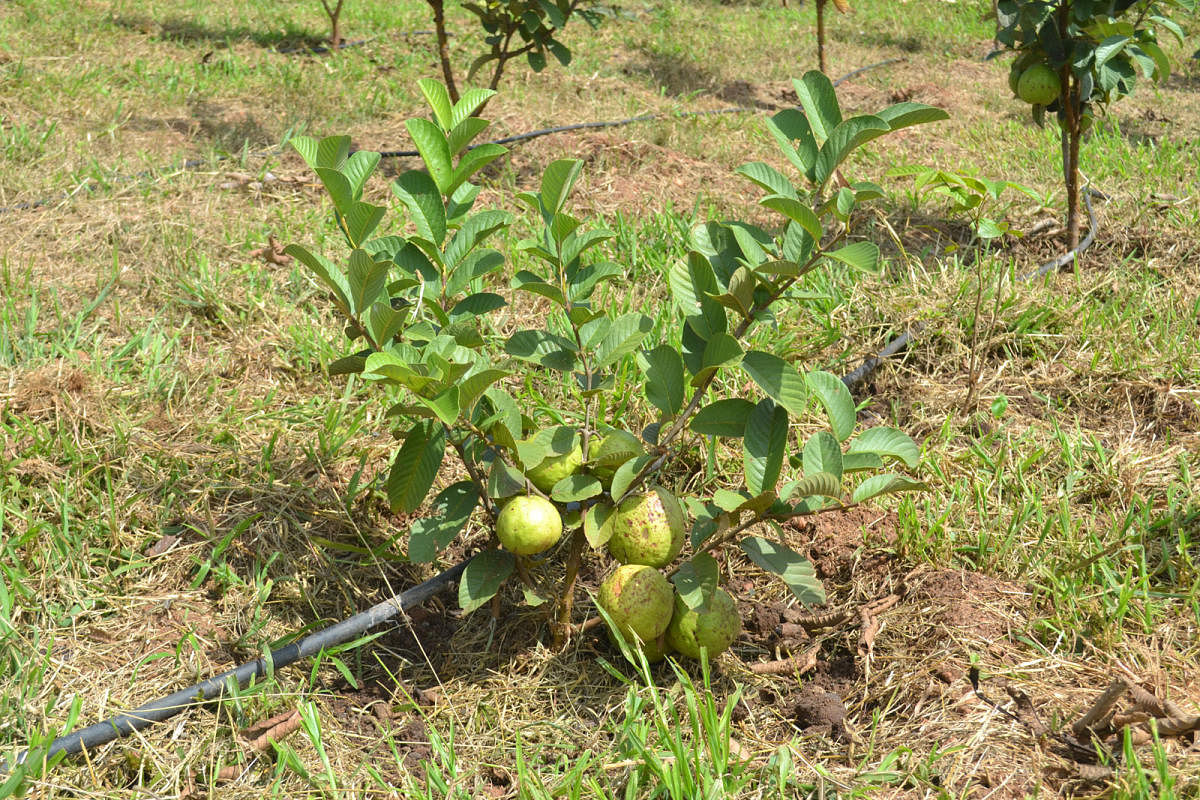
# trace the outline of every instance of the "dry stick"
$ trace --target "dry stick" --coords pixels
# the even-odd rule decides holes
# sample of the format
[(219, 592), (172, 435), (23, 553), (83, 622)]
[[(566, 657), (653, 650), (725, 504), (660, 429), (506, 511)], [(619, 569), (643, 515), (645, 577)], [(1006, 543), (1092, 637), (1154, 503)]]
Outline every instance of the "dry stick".
[(250, 747), (257, 752), (266, 752), (273, 742), (279, 741), (299, 729), (301, 725), (301, 719), (299, 710), (293, 710), (290, 714), (255, 738), (250, 743)]
[(1004, 689), (1017, 706), (1021, 720), (1032, 734), (1038, 739), (1043, 739), (1050, 731), (1040, 719), (1028, 695), (1017, 687), (1011, 684), (1005, 684)]
[(846, 609), (842, 609), (816, 614), (810, 614), (800, 615), (793, 620), (791, 624), (798, 625), (810, 632), (824, 628), (832, 627), (851, 620), (851, 612)]
[(1126, 693), (1131, 685), (1123, 678), (1118, 678), (1113, 680), (1109, 686), (1097, 699), (1091, 708), (1079, 719), (1072, 726), (1072, 731), (1077, 737), (1082, 737), (1100, 721), (1108, 715), (1116, 704)]
[(752, 673), (760, 675), (781, 675), (790, 674), (803, 675), (812, 670), (817, 666), (820, 647), (818, 643), (801, 654), (789, 658), (772, 661), (755, 663), (748, 668)]

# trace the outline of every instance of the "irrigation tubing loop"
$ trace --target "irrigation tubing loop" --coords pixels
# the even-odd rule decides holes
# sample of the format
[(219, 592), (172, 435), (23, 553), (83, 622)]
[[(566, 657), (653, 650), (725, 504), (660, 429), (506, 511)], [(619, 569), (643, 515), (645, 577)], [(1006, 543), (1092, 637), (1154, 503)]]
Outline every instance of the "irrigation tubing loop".
[[(645, 114), (614, 121), (602, 121), (578, 123), (541, 129), (472, 145), (471, 149), (486, 144), (509, 144), (527, 141), (550, 135), (582, 130), (591, 130), (617, 127), (663, 119), (697, 117), (746, 113), (755, 113), (766, 110), (755, 106), (735, 106), (721, 109)], [(84, 189), (91, 191), (95, 188), (86, 181), (69, 192), (64, 191), (55, 197), (0, 207), (0, 214), (30, 211), (51, 206), (70, 199)], [(892, 58), (856, 69), (833, 81), (834, 87), (861, 73), (906, 60), (902, 58)], [(233, 155), (221, 155), (211, 159), (186, 159), (180, 166), (181, 170), (197, 169), (208, 164), (233, 159)], [(420, 156), (418, 150), (390, 150), (380, 152), (381, 158), (407, 158)], [(153, 175), (154, 170), (145, 170), (129, 176), (114, 176), (112, 183), (133, 182)], [(278, 155), (284, 150), (283, 146), (249, 153), (245, 157), (263, 158)], [(430, 32), (417, 30), (404, 35), (418, 35)], [(360, 44), (371, 40), (363, 40), (342, 45), (347, 46)]]
[[(325, 649), (349, 642), (366, 631), (422, 603), (460, 577), (469, 562), (470, 557), (424, 582), (341, 622), (273, 651), (267, 656), (221, 673), (200, 683), (54, 740), (43, 753), (35, 750), (39, 758), (47, 760), (59, 753), (78, 754), (145, 728), (221, 696), (235, 683), (240, 687), (257, 677), (261, 677), (304, 658), (312, 657)], [(11, 765), (0, 762), (0, 775), (27, 761), (31, 751), (25, 751)]]

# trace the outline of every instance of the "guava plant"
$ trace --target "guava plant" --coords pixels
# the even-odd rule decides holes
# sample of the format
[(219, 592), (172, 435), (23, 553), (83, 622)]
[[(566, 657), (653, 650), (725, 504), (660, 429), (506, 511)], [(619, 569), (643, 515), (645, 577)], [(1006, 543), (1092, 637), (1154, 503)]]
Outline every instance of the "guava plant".
[[(431, 562), (475, 519), (492, 528), (489, 545), (468, 564), (460, 585), (460, 603), (468, 612), (490, 602), (513, 574), (523, 582), (526, 603), (547, 605), (557, 643), (573, 630), (576, 579), (583, 558), (605, 554), (622, 564), (602, 585), (598, 599), (616, 626), (660, 654), (669, 646), (692, 655), (704, 646), (713, 656), (737, 635), (731, 598), (719, 590), (719, 552), (736, 545), (752, 562), (777, 575), (806, 603), (823, 601), (823, 590), (809, 563), (782, 542), (780, 521), (844, 509), (922, 484), (884, 469), (888, 461), (916, 469), (920, 451), (908, 436), (889, 426), (856, 432), (856, 406), (839, 378), (821, 370), (802, 371), (770, 348), (780, 309), (803, 295), (805, 277), (819, 268), (874, 272), (880, 255), (873, 242), (849, 240), (855, 207), (883, 193), (870, 181), (831, 186), (836, 171), (862, 144), (898, 129), (947, 117), (938, 109), (911, 102), (844, 119), (829, 79), (815, 70), (794, 83), (804, 110), (784, 110), (767, 122), (795, 177), (763, 162), (747, 164), (737, 171), (765, 191), (759, 205), (779, 215), (774, 231), (741, 222), (708, 222), (692, 231), (689, 254), (662, 275), (672, 299), (656, 319), (636, 310), (618, 314), (615, 296), (632, 269), (598, 256), (612, 232), (587, 226), (567, 208), (583, 163), (559, 160), (547, 166), (537, 190), (516, 195), (534, 222), (535, 235), (501, 251), (513, 218), (508, 212), (474, 208), (480, 190), (468, 179), (505, 150), (495, 145), (470, 146), (489, 124), (473, 114), (493, 93), (473, 88), (455, 103), (442, 83), (420, 81), (433, 116), (406, 123), (425, 166), (402, 174), (390, 186), (407, 225), (403, 232), (376, 234), (387, 210), (363, 199), (363, 188), (379, 161), (378, 154), (350, 151), (347, 137), (293, 140), (333, 200), (333, 218), (348, 247), (335, 261), (295, 243), (287, 248), (328, 291), (356, 351), (330, 365), (330, 374), (357, 373), (381, 386), (401, 440), (386, 478), (387, 497), (395, 511), (430, 510), (408, 530), (407, 555), (414, 562)], [(489, 318), (517, 294), (528, 295), (543, 310), (522, 329), (502, 335)], [(618, 385), (640, 385), (646, 417), (612, 415)], [(704, 482), (682, 478), (707, 449), (711, 473)], [(800, 441), (800, 430), (811, 430), (814, 410), (822, 409), (828, 425)]]
[(1097, 110), (1104, 112), (1110, 104), (1133, 92), (1139, 77), (1159, 82), (1170, 74), (1170, 61), (1158, 42), (1159, 31), (1167, 31), (1182, 44), (1184, 32), (1171, 13), (1195, 11), (1196, 0), (999, 0), (997, 42), (1018, 53), (1010, 68), (1009, 86), (1018, 97), (1031, 104), (1035, 121), (1041, 126), (1046, 112), (1054, 113), (1061, 130), (1064, 183), (1068, 204), (1067, 219), (1068, 247), (1077, 249), (1080, 235), (1080, 145), (1084, 134), (1090, 127)]

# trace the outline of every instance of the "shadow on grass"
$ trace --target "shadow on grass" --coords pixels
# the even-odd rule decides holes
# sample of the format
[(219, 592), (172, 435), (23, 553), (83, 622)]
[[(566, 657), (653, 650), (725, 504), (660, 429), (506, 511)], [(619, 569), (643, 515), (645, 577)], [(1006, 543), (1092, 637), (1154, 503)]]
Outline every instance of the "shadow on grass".
[(208, 26), (188, 18), (173, 16), (158, 22), (145, 15), (118, 15), (111, 20), (117, 26), (155, 36), (160, 39), (185, 44), (202, 43), (217, 49), (227, 48), (238, 42), (251, 42), (261, 47), (282, 52), (325, 52), (328, 41), (327, 37), (289, 24), (281, 31), (266, 31), (240, 26)]

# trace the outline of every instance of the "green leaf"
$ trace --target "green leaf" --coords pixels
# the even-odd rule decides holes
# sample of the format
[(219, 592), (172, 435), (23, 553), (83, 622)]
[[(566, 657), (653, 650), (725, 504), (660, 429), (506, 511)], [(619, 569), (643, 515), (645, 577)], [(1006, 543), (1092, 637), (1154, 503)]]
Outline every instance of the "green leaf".
[(545, 367), (562, 371), (570, 371), (577, 366), (576, 345), (564, 337), (541, 330), (524, 330), (513, 334), (505, 344), (505, 352), (518, 358), (535, 363)]
[(881, 469), (884, 467), (884, 462), (877, 454), (868, 452), (857, 452), (853, 453), (843, 453), (841, 456), (843, 473), (849, 473)]
[(508, 305), (502, 295), (489, 292), (482, 292), (469, 295), (454, 305), (448, 313), (448, 317), (452, 320), (467, 316), (481, 316), (504, 307)]
[(461, 152), (472, 140), (489, 127), (490, 123), (486, 120), (478, 117), (467, 117), (456, 124), (447, 137), (447, 146), (452, 155)]
[(856, 488), (852, 496), (852, 502), (859, 503), (887, 494), (911, 491), (923, 491), (928, 488), (925, 483), (909, 479), (905, 477), (889, 473), (885, 473), (868, 478)]
[(342, 171), (349, 183), (352, 190), (352, 194), (355, 199), (360, 199), (366, 181), (376, 168), (381, 158), (380, 153), (360, 150), (350, 155), (343, 166)]
[(740, 437), (744, 434), (749, 418), (755, 407), (750, 401), (740, 398), (726, 398), (712, 403), (701, 409), (692, 419), (689, 425), (690, 429), (699, 434), (711, 436)]
[(442, 194), (449, 194), (447, 189), (450, 185), (453, 173), (449, 149), (446, 137), (440, 127), (428, 120), (417, 118), (407, 120), (405, 125), (433, 180)]
[(432, 398), (426, 398), (419, 395), (416, 398), (418, 402), (432, 411), (437, 418), (447, 426), (455, 425), (460, 412), (459, 388), (455, 384), (442, 390)]
[(497, 94), (495, 90), (473, 87), (464, 90), (460, 95), (460, 99), (453, 109), (450, 128), (455, 129), (469, 119), (484, 103)]
[(838, 261), (862, 272), (873, 274), (878, 274), (880, 253), (878, 246), (874, 242), (864, 241), (854, 243), (838, 249), (824, 253), (825, 257)]
[(611, 327), (599, 344), (595, 351), (596, 368), (603, 368), (618, 361), (623, 357), (635, 351), (654, 326), (654, 321), (646, 315), (635, 313), (630, 313), (613, 320)]
[(484, 143), (472, 149), (465, 154), (454, 169), (450, 180), (444, 194), (451, 195), (474, 174), (508, 152), (508, 149), (501, 145), (492, 143)]
[(350, 291), (351, 309), (355, 315), (360, 315), (376, 302), (386, 289), (390, 261), (376, 262), (366, 250), (356, 249), (351, 252), (349, 259), (348, 282)]
[(392, 185), (392, 191), (406, 207), (419, 236), (429, 241), (440, 248), (446, 237), (447, 227), (445, 208), (438, 187), (428, 174), (414, 170), (402, 174)]
[(911, 438), (896, 428), (882, 426), (866, 430), (850, 442), (848, 453), (873, 453), (879, 456), (885, 456), (898, 459), (911, 469), (916, 469), (920, 460), (920, 450)]
[(294, 257), (306, 266), (326, 287), (332, 291), (340, 304), (347, 310), (351, 310), (350, 288), (346, 277), (339, 268), (323, 256), (309, 251), (305, 248), (296, 244), (289, 244), (283, 252)]
[(857, 148), (869, 141), (891, 131), (891, 124), (876, 116), (864, 115), (851, 118), (839, 124), (822, 146), (818, 155), (814, 171), (814, 178), (822, 187), (845, 159)]
[(540, 191), (540, 198), (546, 215), (552, 216), (561, 211), (574, 184), (582, 170), (583, 162), (578, 159), (563, 159), (551, 163), (543, 173)]
[(441, 128), (447, 131), (451, 130), (454, 126), (452, 108), (452, 101), (446, 86), (437, 80), (425, 78), (417, 80), (418, 85), (427, 102), (433, 111), (436, 119)]
[(831, 473), (819, 472), (811, 475), (807, 475), (802, 479), (788, 484), (787, 491), (781, 494), (782, 499), (789, 499), (794, 496), (802, 498), (815, 496), (832, 498), (840, 500), (842, 493), (841, 481)]
[(798, 109), (784, 109), (776, 114), (767, 121), (767, 127), (789, 160), (801, 173), (811, 180), (818, 152), (818, 146), (808, 119)]
[(806, 382), (792, 366), (778, 357), (762, 351), (751, 351), (743, 357), (741, 366), (764, 392), (795, 417), (802, 418), (805, 414), (807, 402)]
[(510, 224), (512, 217), (505, 211), (480, 211), (467, 219), (455, 233), (445, 251), (445, 264), (452, 268), (460, 265), (471, 251), (492, 235)]
[(445, 450), (445, 436), (442, 424), (421, 422), (410, 429), (403, 444), (396, 454), (387, 480), (387, 492), (392, 513), (406, 512), (411, 513), (420, 506), (432, 485), (442, 462)]
[(312, 137), (300, 136), (290, 140), (291, 144), (302, 156), (310, 168), (315, 169), (319, 167), (337, 170), (341, 169), (346, 160), (349, 153), (351, 141), (350, 136), (336, 136), (326, 137), (318, 141)]
[(689, 561), (683, 562), (671, 579), (680, 597), (689, 608), (700, 613), (707, 613), (708, 604), (718, 586), (719, 574), (719, 566), (715, 559), (707, 553), (701, 552), (693, 556)]
[(812, 210), (801, 201), (792, 197), (780, 195), (770, 195), (760, 200), (760, 205), (779, 212), (797, 224), (815, 240), (820, 240), (823, 230), (820, 220)]
[(779, 576), (800, 601), (806, 605), (822, 604), (826, 602), (824, 589), (811, 563), (797, 553), (782, 545), (757, 536), (751, 536), (741, 540), (740, 546), (750, 559), (760, 567)]
[(497, 458), (493, 461), (492, 468), (489, 474), (487, 487), (488, 495), (494, 499), (502, 499), (526, 492), (526, 482), (523, 474)]
[(585, 510), (583, 520), (583, 527), (585, 536), (590, 546), (595, 549), (603, 547), (611, 538), (615, 530), (614, 522), (616, 518), (613, 513), (615, 509), (612, 505), (605, 503), (598, 503)]
[(843, 121), (836, 93), (831, 81), (824, 73), (816, 70), (810, 70), (799, 80), (793, 80), (793, 84), (809, 124), (818, 141), (823, 142), (831, 137), (835, 129)]
[(581, 473), (577, 473), (563, 478), (554, 485), (550, 494), (552, 499), (561, 503), (577, 502), (598, 496), (604, 491), (600, 481), (595, 477)]
[(459, 587), (459, 604), (465, 613), (470, 613), (481, 607), (492, 599), (513, 571), (515, 566), (515, 557), (508, 551), (493, 549), (478, 553), (468, 564), (463, 572)]
[(805, 374), (805, 380), (809, 388), (826, 410), (833, 433), (839, 442), (845, 441), (853, 432), (857, 422), (855, 405), (848, 389), (840, 378), (825, 371), (814, 371)]
[(646, 379), (644, 387), (647, 400), (666, 415), (676, 415), (682, 408), (685, 400), (684, 379), (684, 367), (679, 352), (669, 345), (664, 344), (639, 355), (639, 364)]
[(1094, 54), (1095, 67), (1098, 69), (1104, 65), (1111, 59), (1122, 51), (1131, 39), (1131, 37), (1123, 35), (1115, 35), (1105, 38), (1096, 48)]
[(633, 480), (640, 471), (655, 458), (651, 455), (637, 457), (626, 462), (618, 468), (611, 482), (610, 493), (614, 499), (620, 500), (630, 488)]
[(463, 480), (455, 483), (440, 492), (433, 501), (433, 515), (416, 521), (410, 526), (408, 556), (411, 561), (422, 563), (432, 562), (441, 550), (449, 545), (465, 525), (477, 506), (479, 498), (477, 487), (470, 481)]
[[(743, 359), (743, 351), (736, 338), (726, 333), (717, 333), (706, 344), (703, 355), (702, 364), (705, 370), (719, 368), (724, 366), (735, 365)], [(698, 373), (697, 379), (701, 378)], [(698, 380), (692, 382), (698, 383)]]
[(339, 214), (339, 222), (348, 241), (352, 247), (360, 247), (377, 227), (382, 220), (385, 212), (384, 207), (362, 202), (355, 202), (345, 214)]
[(745, 177), (774, 195), (793, 198), (798, 198), (795, 188), (789, 180), (781, 173), (763, 162), (751, 162), (741, 166), (735, 172)]
[(842, 477), (844, 469), (843, 456), (838, 440), (827, 431), (819, 431), (805, 443), (803, 454), (803, 470), (805, 475), (809, 476), (821, 473), (828, 473), (838, 480)]
[(905, 102), (890, 106), (874, 115), (886, 121), (892, 132), (915, 125), (941, 121), (949, 119), (949, 114), (943, 109), (919, 103)]
[(482, 369), (463, 378), (458, 386), (460, 403), (465, 410), (471, 408), (475, 403), (493, 383), (511, 374), (510, 371), (498, 369)]
[(746, 423), (743, 441), (743, 460), (746, 484), (752, 494), (757, 495), (774, 489), (781, 471), (787, 445), (788, 419), (786, 411), (769, 399), (764, 399), (755, 406)]

